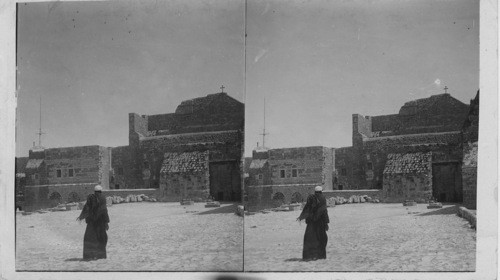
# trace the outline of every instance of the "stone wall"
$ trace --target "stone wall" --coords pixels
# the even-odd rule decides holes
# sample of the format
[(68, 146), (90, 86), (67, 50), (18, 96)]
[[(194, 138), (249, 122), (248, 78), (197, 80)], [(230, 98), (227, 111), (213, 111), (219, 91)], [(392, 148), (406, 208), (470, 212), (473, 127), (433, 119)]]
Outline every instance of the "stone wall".
[(333, 188), (334, 180), (333, 176), (335, 171), (335, 154), (334, 149), (330, 148), (323, 147), (323, 156), (322, 160), (323, 164), (322, 171), (322, 184), (321, 184), (324, 190), (332, 190)]
[(467, 114), (467, 105), (454, 98), (449, 94), (440, 94), (425, 98), (419, 99), (407, 102), (401, 108), (398, 115), (374, 116), (372, 119), (372, 131), (374, 137), (379, 136), (432, 133), (449, 131), (460, 130)]
[(99, 147), (99, 154), (98, 169), (99, 167), (98, 176), (98, 180), (103, 188), (104, 189), (110, 189), (110, 182), (112, 171), (112, 164), (111, 160), (112, 154), (112, 148), (106, 147)]
[[(386, 164), (388, 153), (407, 153), (432, 152), (432, 161), (436, 163), (449, 161), (460, 162), (462, 158), (461, 147), (461, 136), (460, 132), (445, 132), (443, 133), (422, 134), (393, 136), (364, 139), (362, 153), (357, 155), (357, 160), (353, 161), (359, 164), (359, 168), (363, 168), (366, 180), (360, 182), (362, 188), (380, 189), (383, 184), (383, 171)], [(371, 172), (368, 170), (371, 165)]]
[(216, 161), (236, 161), (240, 162), (242, 156), (243, 138), (241, 131), (222, 131), (220, 132), (194, 133), (150, 137), (146, 138), (140, 142), (138, 151), (141, 162), (139, 162), (143, 181), (142, 185), (155, 188), (158, 188), (160, 184), (160, 171), (163, 160), (164, 153), (175, 153), (198, 152), (209, 151), (209, 159), (211, 162)]
[[(245, 204), (245, 208), (249, 211), (257, 211), (277, 207), (282, 204), (288, 204), (294, 202), (305, 202), (308, 196), (314, 193), (315, 184), (293, 184), (289, 185), (276, 185), (254, 186), (246, 186), (245, 189), (247, 198)], [(361, 195), (367, 195), (373, 198), (383, 198), (383, 190), (326, 190), (322, 192), (326, 198), (335, 197), (343, 197), (347, 199), (354, 195), (360, 196)]]
[(184, 101), (177, 107), (176, 112), (171, 114), (153, 115), (149, 116), (148, 130), (151, 135), (180, 134), (199, 132), (221, 131), (242, 129), (244, 125), (244, 105), (240, 102), (227, 95), (226, 93), (220, 93), (216, 94), (212, 94), (202, 97)]
[[(105, 190), (109, 188), (110, 156), (110, 152), (108, 148), (97, 146), (85, 146), (81, 147), (57, 148), (45, 150), (45, 160), (47, 179), (46, 185), (84, 183), (99, 182)], [(58, 177), (58, 172), (60, 172), (60, 177)]]
[(48, 208), (56, 206), (61, 203), (64, 203), (78, 201), (85, 201), (88, 195), (94, 192), (94, 188), (97, 183), (79, 183), (77, 184), (51, 185), (29, 186), (25, 186), (25, 211), (33, 211), (44, 208)]
[(256, 211), (276, 207), (285, 203), (290, 203), (295, 193), (295, 197), (300, 196), (304, 202), (308, 195), (315, 192), (314, 191), (316, 184), (295, 184), (291, 185), (275, 185), (253, 186), (246, 186), (245, 188), (247, 199), (245, 206), (248, 211)]
[(194, 199), (196, 198), (205, 199), (209, 197), (209, 174), (207, 169), (205, 172), (201, 172), (188, 174), (180, 173), (162, 173), (160, 181), (160, 192), (161, 196), (160, 199), (165, 199), (165, 201), (179, 201), (182, 199)]
[(271, 182), (273, 185), (292, 184), (313, 184), (324, 185), (326, 189), (331, 189), (332, 182), (331, 175), (327, 178), (325, 174), (333, 172), (334, 166), (332, 162), (332, 150), (324, 147), (316, 146), (318, 147), (305, 147), (295, 148), (275, 149), (269, 150), (269, 167), (271, 171)]
[(323, 194), (325, 197), (327, 199), (331, 197), (342, 197), (346, 199), (348, 199), (352, 196), (364, 196), (366, 195), (372, 198), (376, 198), (380, 200), (384, 197), (384, 193), (383, 190), (374, 190), (370, 189), (366, 190), (341, 190), (323, 191)]
[(160, 188), (162, 196), (171, 200), (175, 198), (177, 200), (188, 198), (192, 199), (195, 198), (205, 199), (209, 197), (210, 184), (209, 161), (209, 151), (203, 152), (173, 153), (165, 153), (164, 159), (160, 173)]
[(133, 163), (131, 156), (131, 152), (128, 145), (119, 147), (112, 148), (112, 158), (111, 162), (112, 166), (112, 177), (110, 181), (110, 189), (133, 189), (141, 185), (134, 184), (134, 179), (132, 175), (134, 170)]
[(353, 184), (352, 177), (353, 179), (353, 167), (355, 164), (355, 158), (353, 150), (353, 147), (344, 147), (335, 149), (335, 168), (336, 182), (333, 187), (333, 189), (341, 190), (353, 189), (357, 188)]
[(148, 132), (148, 116), (146, 115), (141, 115), (134, 113), (129, 113), (129, 135), (138, 134), (141, 136), (147, 136)]
[(159, 197), (161, 197), (160, 191), (157, 189), (115, 189), (111, 190), (105, 190), (103, 191), (103, 195), (107, 197), (118, 196), (125, 199), (127, 196), (132, 195), (138, 195), (143, 194), (151, 198), (154, 198), (159, 199)]
[(359, 114), (353, 114), (352, 116), (353, 130), (353, 135), (361, 134), (362, 135), (367, 137), (371, 137), (372, 133), (372, 121), (370, 116), (363, 116)]
[(478, 145), (478, 141), (473, 143), (468, 143), (464, 144), (464, 159), (462, 165), (462, 182), (463, 200), (463, 204), (466, 208), (471, 209), (476, 209), (477, 203), (477, 165)]
[(385, 202), (403, 202), (406, 200), (413, 200), (419, 203), (426, 203), (432, 196), (432, 172), (426, 173), (398, 174), (388, 174), (384, 175), (383, 186), (384, 195), (381, 199)]

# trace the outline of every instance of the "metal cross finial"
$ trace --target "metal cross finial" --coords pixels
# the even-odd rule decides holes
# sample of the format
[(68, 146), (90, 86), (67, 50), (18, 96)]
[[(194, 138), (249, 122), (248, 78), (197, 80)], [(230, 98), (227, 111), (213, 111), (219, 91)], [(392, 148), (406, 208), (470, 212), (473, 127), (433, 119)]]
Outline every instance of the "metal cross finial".
[(221, 88), (221, 93), (224, 93), (224, 89), (225, 87), (223, 85), (219, 88)]
[(444, 87), (445, 93), (447, 93), (448, 87), (446, 86)]

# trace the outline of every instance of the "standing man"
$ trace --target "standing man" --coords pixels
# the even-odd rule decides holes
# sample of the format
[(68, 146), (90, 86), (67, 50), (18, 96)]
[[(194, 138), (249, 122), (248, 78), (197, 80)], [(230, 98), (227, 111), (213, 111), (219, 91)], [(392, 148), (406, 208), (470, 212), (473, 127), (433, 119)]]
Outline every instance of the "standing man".
[(322, 186), (316, 186), (314, 194), (308, 196), (306, 205), (305, 205), (301, 214), (297, 219), (298, 221), (305, 220), (307, 225), (304, 237), (303, 252), (303, 260), (309, 260), (326, 259), (326, 247), (328, 239), (326, 232), (328, 229), (329, 218), (328, 216), (326, 200), (322, 193)]
[(109, 228), (108, 223), (110, 222), (106, 204), (106, 200), (102, 193), (102, 187), (98, 184), (94, 189), (94, 194), (90, 194), (87, 199), (87, 201), (80, 215), (77, 219), (78, 221), (85, 220), (87, 225), (84, 237), (83, 259), (86, 260), (104, 259), (107, 257), (106, 252), (106, 248), (108, 237), (106, 232)]

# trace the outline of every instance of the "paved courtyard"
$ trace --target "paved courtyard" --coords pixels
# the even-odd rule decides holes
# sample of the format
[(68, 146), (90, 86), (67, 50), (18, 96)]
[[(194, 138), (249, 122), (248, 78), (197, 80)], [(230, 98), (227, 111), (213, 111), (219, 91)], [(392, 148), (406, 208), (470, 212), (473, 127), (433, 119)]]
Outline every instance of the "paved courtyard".
[(153, 203), (144, 202), (113, 205), (108, 208), (111, 221), (108, 236), (107, 259), (87, 262), (82, 260), (83, 240), (86, 224), (75, 221), (80, 211), (51, 212), (42, 214), (37, 213), (27, 216), (16, 214), (17, 241), (16, 248), (16, 270), (85, 271), (241, 271), (243, 267), (243, 218), (234, 214), (235, 207), (229, 204), (219, 208), (205, 208), (203, 203), (183, 207), (177, 203)]
[(309, 262), (301, 262), (303, 237), (306, 226), (304, 222), (300, 223), (296, 221), (300, 211), (260, 213), (245, 217), (245, 251), (244, 262), (246, 271), (415, 271), (475, 271), (475, 255), (476, 233), (465, 220), (456, 215), (456, 206), (448, 205), (441, 209), (427, 209), (425, 204), (406, 208), (400, 204), (349, 204), (328, 208), (331, 222), (328, 234), (327, 259)]

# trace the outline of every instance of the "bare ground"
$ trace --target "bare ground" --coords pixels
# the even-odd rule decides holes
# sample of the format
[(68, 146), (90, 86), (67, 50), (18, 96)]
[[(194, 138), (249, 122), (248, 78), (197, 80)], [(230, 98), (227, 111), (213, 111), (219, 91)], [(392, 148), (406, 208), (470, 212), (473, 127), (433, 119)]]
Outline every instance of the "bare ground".
[(82, 261), (83, 247), (83, 240), (86, 224), (77, 222), (78, 211), (52, 212), (41, 214), (36, 213), (28, 216), (16, 214), (16, 270), (63, 271), (243, 271), (243, 218), (234, 215), (234, 205), (224, 203), (221, 208), (205, 208), (203, 203), (183, 207), (177, 203), (153, 203), (143, 202), (139, 203), (116, 204), (108, 208), (111, 221), (108, 233), (107, 260)]
[(423, 204), (411, 207), (405, 207), (400, 204), (365, 204), (345, 204), (328, 209), (331, 222), (328, 234), (327, 259), (308, 262), (301, 261), (303, 240), (306, 224), (297, 222), (299, 211), (262, 213), (245, 217), (245, 271), (411, 271), (475, 271), (475, 255), (476, 233), (465, 220), (456, 215), (456, 205), (447, 205), (441, 209), (429, 209)]

